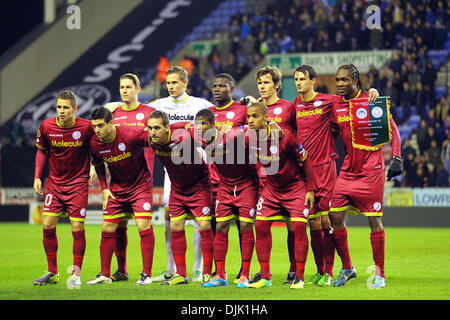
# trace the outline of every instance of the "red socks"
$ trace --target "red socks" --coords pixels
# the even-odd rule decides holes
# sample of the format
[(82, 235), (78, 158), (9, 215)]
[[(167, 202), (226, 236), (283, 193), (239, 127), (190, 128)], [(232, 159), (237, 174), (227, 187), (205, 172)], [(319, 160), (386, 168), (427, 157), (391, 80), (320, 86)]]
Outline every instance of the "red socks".
[(218, 232), (216, 230), (216, 234), (214, 240), (214, 258), (216, 262), (216, 266), (217, 270), (216, 271), (217, 275), (223, 279), (227, 278), (226, 277), (225, 264), (226, 256), (228, 248), (228, 233), (224, 233)]
[(152, 268), (154, 252), (155, 237), (154, 234), (153, 227), (150, 228), (150, 229), (140, 232), (139, 233), (141, 240), (141, 250), (143, 265), (143, 273), (144, 273), (148, 274), (151, 278), (152, 272)]
[(172, 239), (171, 243), (171, 247), (178, 274), (184, 277), (187, 277), (186, 264), (186, 254), (187, 246), (186, 242), (185, 231), (184, 230), (180, 231), (172, 231), (171, 234)]
[(100, 246), (101, 271), (104, 276), (110, 278), (111, 276), (111, 261), (115, 246), (116, 242), (116, 232), (102, 232), (102, 236)]
[(324, 268), (324, 272), (329, 274), (332, 278), (333, 276), (333, 270), (335, 254), (335, 247), (333, 239), (333, 229), (329, 228), (323, 229), (323, 243), (324, 245), (323, 250), (325, 266)]
[(310, 229), (311, 243), (311, 247), (314, 255), (315, 263), (317, 267), (317, 273), (321, 274), (321, 276), (324, 272), (324, 261), (323, 242), (324, 240), (323, 233), (322, 229), (320, 229), (314, 230)]
[(261, 272), (262, 278), (267, 279), (265, 280), (270, 280), (270, 257), (272, 246), (272, 241), (271, 226), (272, 222), (270, 221), (257, 220), (255, 225), (256, 241), (255, 246), (259, 263), (261, 267)]
[(242, 249), (241, 253), (242, 259), (242, 266), (241, 275), (245, 276), (249, 279), (249, 274), (250, 266), (254, 248), (255, 240), (253, 230), (251, 227), (249, 230), (241, 232), (242, 244)]
[[(211, 228), (206, 230), (200, 230), (199, 232), (201, 237), (201, 241), (200, 242), (203, 258), (203, 263), (204, 265), (203, 270), (203, 274), (207, 274), (211, 275), (212, 273), (212, 269), (214, 250), (214, 235)], [(227, 238), (227, 242), (228, 244), (228, 240)]]
[(43, 244), (45, 252), (47, 259), (48, 267), (48, 271), (54, 273), (58, 273), (57, 263), (57, 259), (58, 243), (56, 232), (56, 228), (52, 228), (54, 229), (43, 229)]
[(352, 269), (353, 267), (350, 257), (349, 252), (347, 236), (347, 228), (345, 227), (339, 230), (334, 230), (333, 236), (336, 249), (342, 261), (342, 268), (345, 269)]
[(73, 239), (73, 256), (74, 274), (78, 276), (80, 276), (86, 245), (85, 231), (84, 229), (80, 231), (72, 231)]
[(385, 277), (384, 269), (385, 251), (385, 234), (384, 229), (376, 232), (371, 232), (370, 237), (370, 239), (372, 247), (373, 255), (373, 259), (377, 268), (376, 267), (376, 272), (375, 274), (380, 276)]
[(117, 260), (118, 270), (123, 273), (128, 273), (127, 271), (126, 256), (126, 251), (128, 242), (127, 231), (128, 229), (126, 225), (125, 227), (116, 229), (116, 240), (115, 253)]
[(289, 256), (290, 266), (289, 272), (295, 272), (296, 270), (295, 251), (295, 241), (294, 232), (288, 230), (287, 244)]
[(296, 271), (296, 278), (300, 278), (303, 282), (304, 278), (304, 272), (308, 251), (309, 246), (307, 232), (307, 224), (303, 222), (296, 222), (292, 222), (293, 230), (295, 237), (295, 245)]

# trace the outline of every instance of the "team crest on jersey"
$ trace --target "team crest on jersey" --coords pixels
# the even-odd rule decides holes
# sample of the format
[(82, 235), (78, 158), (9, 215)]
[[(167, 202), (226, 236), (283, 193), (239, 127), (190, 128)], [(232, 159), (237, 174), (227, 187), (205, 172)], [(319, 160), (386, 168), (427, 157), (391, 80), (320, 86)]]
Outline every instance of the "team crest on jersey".
[(314, 106), (317, 107), (321, 106), (323, 102), (321, 101), (323, 100), (318, 100), (314, 102)]
[(203, 215), (208, 215), (209, 211), (210, 213), (210, 208), (207, 206), (206, 206), (202, 208), (202, 211)]
[(85, 217), (86, 213), (86, 208), (82, 208), (80, 211), (80, 215), (83, 217)]
[(274, 109), (273, 113), (276, 115), (278, 115), (282, 113), (282, 108), (280, 107), (278, 107)]
[(75, 131), (72, 133), (72, 137), (76, 140), (77, 140), (81, 137), (81, 133), (79, 131)]
[(126, 147), (124, 143), (120, 143), (118, 146), (118, 149), (121, 151), (125, 151)]
[(229, 111), (226, 115), (227, 119), (233, 119), (235, 117), (235, 113), (233, 111)]
[(137, 114), (136, 115), (136, 120), (140, 121), (144, 119), (145, 115), (143, 113), (139, 113)]
[(377, 211), (379, 211), (381, 208), (381, 203), (379, 202), (375, 202), (373, 206), (373, 208)]
[(303, 211), (303, 216), (304, 214), (305, 218), (307, 218), (309, 214), (309, 209), (305, 208)]
[(143, 209), (147, 211), (149, 211), (151, 208), (151, 204), (149, 202), (145, 202), (143, 205)]

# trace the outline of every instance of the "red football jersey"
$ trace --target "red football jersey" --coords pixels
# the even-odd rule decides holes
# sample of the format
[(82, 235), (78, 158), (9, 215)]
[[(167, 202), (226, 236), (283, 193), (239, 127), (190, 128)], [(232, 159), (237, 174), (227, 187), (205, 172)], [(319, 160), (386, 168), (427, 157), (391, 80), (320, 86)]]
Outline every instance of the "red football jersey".
[[(384, 170), (385, 166), (382, 151), (382, 149), (374, 151), (370, 151), (354, 148), (352, 144), (350, 117), (350, 111), (349, 102), (340, 97), (339, 103), (338, 103), (333, 110), (333, 121), (338, 124), (346, 152), (343, 164), (339, 176), (360, 174), (370, 172), (376, 170)], [(390, 115), (392, 134), (398, 138), (391, 142), (400, 141), (397, 126)], [(368, 93), (360, 91), (355, 98), (368, 98)], [(399, 146), (393, 146), (393, 149), (399, 149)]]
[(254, 152), (260, 164), (264, 167), (266, 175), (266, 182), (277, 188), (282, 189), (301, 180), (305, 179), (305, 174), (299, 162), (305, 160), (307, 156), (307, 152), (301, 145), (297, 144), (296, 139), (293, 133), (289, 132), (284, 133), (283, 137), (278, 141), (272, 140), (269, 126), (267, 140), (258, 140), (251, 136), (248, 140), (250, 150)]
[(298, 142), (302, 142), (310, 157), (313, 166), (315, 166), (330, 162), (338, 157), (338, 155), (331, 129), (331, 125), (333, 105), (339, 102), (339, 96), (320, 93), (316, 93), (312, 99), (304, 102), (299, 95), (295, 100), (297, 131), (297, 136)]
[(242, 126), (238, 128), (233, 128), (227, 133), (222, 135), (216, 130), (215, 140), (207, 144), (204, 140), (202, 144), (205, 151), (215, 168), (216, 168), (221, 182), (233, 188), (237, 186), (241, 189), (254, 184), (257, 180), (256, 162), (254, 159), (250, 159), (250, 154), (248, 146), (245, 141), (246, 137), (245, 133), (246, 129)]
[[(246, 124), (247, 120), (246, 115), (247, 107), (236, 102), (232, 100), (230, 103), (222, 107), (217, 106), (213, 106), (208, 109), (212, 110), (215, 116), (215, 125), (217, 126), (220, 124), (226, 124), (232, 127), (238, 127)], [(208, 161), (209, 163), (210, 175), (211, 185), (217, 185), (220, 181), (220, 177), (215, 164)]]
[(275, 102), (269, 105), (267, 105), (268, 109), (268, 117), (269, 121), (277, 123), (280, 128), (285, 131), (289, 131), (293, 133), (296, 127), (295, 110), (295, 105), (291, 102), (280, 98)]
[(49, 161), (49, 180), (60, 186), (72, 186), (79, 183), (88, 183), (90, 166), (89, 159), (89, 142), (92, 136), (95, 135), (90, 121), (77, 117), (74, 118), (73, 125), (68, 128), (62, 127), (59, 123), (57, 117), (44, 120), (41, 124), (37, 133), (36, 146), (43, 151), (48, 151)]
[[(113, 112), (114, 120), (114, 124), (117, 126), (145, 127), (147, 127), (147, 121), (150, 114), (156, 109), (147, 105), (139, 104), (134, 108), (126, 109), (122, 106), (118, 108)], [(152, 148), (148, 147), (149, 148), (145, 148), (144, 154), (150, 174), (153, 175), (154, 161), (154, 152)]]
[(171, 124), (167, 143), (162, 145), (154, 144), (151, 145), (159, 159), (166, 169), (171, 182), (172, 190), (178, 190), (182, 191), (193, 187), (203, 181), (209, 181), (208, 167), (202, 157), (201, 149), (201, 144), (195, 141), (193, 137), (193, 130), (184, 129), (180, 124)]
[(108, 166), (111, 177), (110, 190), (116, 194), (128, 194), (136, 189), (142, 184), (147, 183), (151, 180), (151, 176), (148, 170), (144, 156), (144, 147), (148, 146), (148, 137), (149, 133), (147, 128), (131, 128), (123, 126), (115, 127), (115, 134), (112, 141), (105, 141), (101, 140), (95, 135), (91, 138), (90, 145), (94, 164), (104, 161)]

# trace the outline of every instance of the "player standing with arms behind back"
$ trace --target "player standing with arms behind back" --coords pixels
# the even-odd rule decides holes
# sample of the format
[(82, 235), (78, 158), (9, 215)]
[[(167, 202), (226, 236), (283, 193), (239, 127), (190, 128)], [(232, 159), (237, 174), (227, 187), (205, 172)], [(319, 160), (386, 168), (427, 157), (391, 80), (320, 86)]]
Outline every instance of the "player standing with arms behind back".
[[(342, 268), (337, 279), (332, 285), (337, 286), (344, 286), (348, 280), (356, 277), (356, 270), (353, 266), (350, 257), (347, 236), (347, 230), (344, 220), (345, 213), (360, 214), (367, 216), (371, 231), (370, 238), (376, 270), (373, 284), (374, 288), (385, 288), (385, 274), (384, 270), (385, 252), (385, 232), (381, 220), (383, 213), (383, 200), (385, 176), (385, 166), (381, 148), (374, 151), (364, 150), (355, 148), (352, 143), (352, 134), (350, 121), (350, 99), (359, 98), (368, 98), (368, 94), (364, 91), (359, 75), (358, 69), (352, 64), (340, 66), (336, 74), (336, 84), (341, 101), (333, 110), (334, 121), (338, 124), (346, 152), (344, 162), (335, 185), (330, 209), (333, 232), (336, 249), (342, 261)], [(397, 127), (390, 114), (388, 115), (392, 133), (392, 144), (394, 160), (389, 169), (388, 174), (388, 180), (402, 172), (401, 147), (400, 135)]]
[[(143, 104), (138, 101), (138, 96), (141, 90), (139, 78), (135, 74), (127, 73), (120, 77), (119, 84), (119, 89), (122, 101), (122, 104), (112, 110), (114, 119), (114, 126), (128, 126), (134, 128), (145, 128), (148, 115), (156, 109)], [(112, 281), (128, 281), (128, 275), (126, 259), (126, 253), (128, 242), (127, 228), (128, 220), (122, 218), (116, 230), (116, 244), (115, 253), (117, 260), (118, 269), (111, 277)], [(150, 175), (153, 178), (154, 157), (154, 153), (152, 148), (144, 148), (144, 155)], [(150, 180), (150, 185), (153, 189), (153, 179)], [(109, 109), (108, 103), (105, 107)]]
[(60, 278), (57, 266), (58, 241), (56, 231), (56, 227), (59, 217), (63, 217), (68, 214), (72, 225), (73, 245), (74, 273), (70, 283), (77, 287), (81, 286), (80, 274), (86, 246), (84, 224), (88, 200), (89, 172), (89, 141), (94, 133), (89, 121), (75, 116), (77, 109), (77, 100), (75, 94), (69, 90), (58, 93), (56, 105), (57, 116), (43, 121), (37, 133), (36, 145), (38, 149), (36, 155), (34, 189), (37, 194), (43, 195), (41, 177), (47, 155), (49, 159), (49, 174), (44, 201), (43, 243), (48, 265), (48, 273), (42, 277), (33, 281), (34, 285), (44, 285), (50, 283), (57, 283)]

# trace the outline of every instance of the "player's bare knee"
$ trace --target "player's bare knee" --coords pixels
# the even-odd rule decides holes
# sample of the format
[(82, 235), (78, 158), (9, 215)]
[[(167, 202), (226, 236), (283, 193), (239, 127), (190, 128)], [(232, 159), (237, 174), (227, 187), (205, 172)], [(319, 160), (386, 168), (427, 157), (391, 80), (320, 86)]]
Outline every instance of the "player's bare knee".
[(58, 220), (58, 217), (48, 216), (44, 216), (43, 223), (43, 228), (46, 229), (52, 229), (56, 228)]
[(229, 221), (225, 222), (226, 221), (220, 221), (222, 222), (217, 222), (216, 227), (216, 232), (223, 233), (228, 233), (229, 231)]
[(84, 230), (84, 222), (75, 221), (71, 221), (72, 231), (74, 231), (75, 232)]
[(176, 231), (180, 231), (184, 230), (185, 220), (183, 219), (181, 220), (171, 220), (170, 225), (170, 230), (176, 232)]
[(116, 223), (104, 221), (102, 227), (102, 232), (109, 232), (107, 233), (115, 232), (117, 228), (118, 224)]
[(321, 217), (319, 216), (316, 217), (311, 219), (309, 219), (309, 222), (310, 230), (318, 230), (322, 229)]
[(248, 230), (252, 229), (253, 225), (253, 223), (242, 221), (240, 221), (240, 230), (241, 234), (243, 232), (249, 231)]
[(332, 213), (330, 214), (330, 218), (332, 227), (336, 230), (339, 230), (345, 227), (345, 222), (344, 220), (345, 214), (341, 212), (335, 212), (337, 213)]
[(377, 232), (383, 230), (383, 226), (382, 224), (381, 217), (375, 217), (371, 216), (369, 217), (368, 218), (369, 225), (370, 227), (372, 232)]
[(211, 224), (209, 220), (202, 220), (198, 221), (198, 223), (199, 231), (204, 231), (210, 229), (211, 229)]

